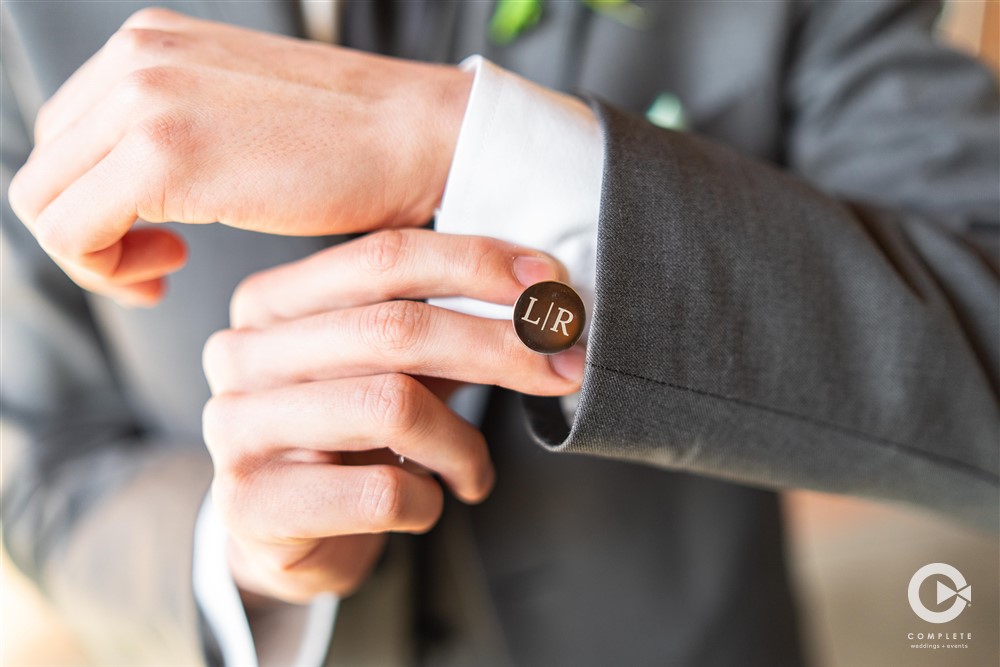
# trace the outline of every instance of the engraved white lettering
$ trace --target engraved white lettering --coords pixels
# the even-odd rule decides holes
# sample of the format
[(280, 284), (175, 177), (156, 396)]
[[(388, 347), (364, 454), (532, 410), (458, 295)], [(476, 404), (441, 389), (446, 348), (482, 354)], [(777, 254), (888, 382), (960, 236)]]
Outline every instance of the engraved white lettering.
[(543, 331), (546, 326), (554, 304), (550, 302), (548, 310), (544, 320), (541, 326), (542, 327)]
[[(572, 312), (561, 307), (560, 307), (555, 321), (550, 331), (557, 332), (557, 327), (561, 326), (563, 335), (568, 337), (570, 335), (566, 328), (567, 324), (573, 321), (574, 317)], [(564, 315), (568, 316), (564, 320)]]
[(537, 300), (535, 297), (529, 297), (530, 300), (529, 305), (525, 313), (521, 319), (531, 324), (538, 325), (540, 320), (537, 318), (534, 320), (528, 319), (533, 307)]

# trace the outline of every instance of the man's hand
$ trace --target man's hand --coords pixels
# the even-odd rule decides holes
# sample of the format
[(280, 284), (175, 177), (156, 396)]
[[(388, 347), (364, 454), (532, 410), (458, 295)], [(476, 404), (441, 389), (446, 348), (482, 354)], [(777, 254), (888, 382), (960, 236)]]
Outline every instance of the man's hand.
[(464, 502), (479, 502), (489, 493), (494, 474), (482, 434), (447, 408), (442, 398), (459, 382), (494, 384), (537, 395), (563, 395), (578, 390), (583, 371), (583, 352), (579, 347), (551, 358), (535, 354), (520, 344), (509, 321), (481, 319), (406, 299), (464, 296), (510, 305), (528, 284), (565, 277), (564, 269), (549, 256), (492, 239), (442, 234), (425, 230), (385, 230), (327, 250), (306, 259), (251, 276), (237, 290), (232, 301), (232, 329), (216, 333), (205, 346), (204, 367), (214, 395), (204, 411), (204, 435), (215, 465), (213, 497), (231, 537), (230, 563), (236, 582), (245, 591), (300, 603), (325, 590), (346, 595), (362, 583), (382, 550), (385, 532), (423, 532), (435, 525), (442, 508), (442, 491), (430, 470)]
[(162, 228), (131, 229), (138, 218), (150, 222), (222, 223), (236, 227), (287, 235), (319, 235), (425, 224), (440, 200), (470, 89), (472, 76), (455, 68), (398, 60), (199, 20), (162, 9), (145, 9), (132, 16), (98, 53), (85, 63), (42, 108), (36, 120), (36, 148), (9, 188), (11, 205), (45, 249), (81, 286), (133, 303), (155, 303), (163, 295), (163, 276), (181, 267), (186, 249), (178, 236)]

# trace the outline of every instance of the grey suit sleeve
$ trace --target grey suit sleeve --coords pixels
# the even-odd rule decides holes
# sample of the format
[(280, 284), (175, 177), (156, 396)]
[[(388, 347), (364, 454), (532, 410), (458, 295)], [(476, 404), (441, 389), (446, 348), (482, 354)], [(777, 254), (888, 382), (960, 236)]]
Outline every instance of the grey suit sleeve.
[(787, 171), (765, 164), (697, 136), (665, 131), (599, 102), (594, 104), (605, 132), (606, 158), (599, 228), (596, 298), (584, 385), (570, 432), (550, 403), (528, 397), (528, 415), (538, 439), (558, 451), (609, 456), (775, 488), (799, 487), (911, 502), (995, 529), (998, 503), (1000, 291), (998, 287), (999, 137), (996, 83), (982, 68), (931, 43), (925, 6), (900, 3), (821, 3), (804, 15), (788, 75)]
[(2, 376), (1, 387), (3, 448), (2, 511), (4, 543), (15, 563), (37, 581), (77, 632), (96, 664), (199, 664), (202, 660), (190, 575), (191, 547), (195, 513), (209, 483), (210, 464), (193, 443), (187, 447), (161, 442), (142, 431), (117, 386), (82, 292), (47, 258), (8, 207), (7, 191), (10, 178), (26, 157), (31, 145), (4, 70), (2, 74), (2, 126), (0, 130), (2, 161)]

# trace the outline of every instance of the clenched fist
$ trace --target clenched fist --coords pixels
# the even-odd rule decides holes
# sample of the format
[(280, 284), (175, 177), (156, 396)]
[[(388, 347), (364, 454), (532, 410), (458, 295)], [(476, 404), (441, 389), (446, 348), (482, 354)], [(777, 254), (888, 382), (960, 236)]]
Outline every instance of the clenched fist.
[(213, 334), (204, 351), (205, 371), (214, 395), (204, 410), (204, 436), (216, 467), (212, 495), (231, 537), (230, 565), (241, 590), (299, 603), (327, 590), (344, 595), (361, 585), (381, 551), (386, 532), (423, 532), (435, 525), (443, 506), (440, 482), (466, 503), (481, 501), (491, 490), (494, 474), (482, 434), (450, 410), (443, 400), (459, 382), (493, 384), (536, 395), (564, 395), (579, 389), (585, 356), (579, 347), (550, 358), (531, 352), (517, 339), (510, 322), (478, 318), (411, 300), (433, 297), (464, 296), (511, 305), (526, 286), (543, 280), (566, 280), (564, 268), (547, 255), (492, 239), (442, 234), (425, 230), (387, 230), (320, 252), (310, 258), (251, 276), (237, 290), (231, 303), (232, 329)]
[(230, 226), (285, 235), (321, 235), (425, 224), (441, 197), (471, 85), (471, 75), (453, 67), (410, 62), (199, 20), (162, 9), (144, 9), (133, 16), (42, 108), (36, 121), (36, 146), (9, 189), (11, 206), (49, 254), (82, 286), (130, 303), (152, 304), (163, 295), (163, 276), (184, 264), (186, 249), (178, 236), (162, 228), (132, 228), (137, 219), (153, 222), (222, 223)]

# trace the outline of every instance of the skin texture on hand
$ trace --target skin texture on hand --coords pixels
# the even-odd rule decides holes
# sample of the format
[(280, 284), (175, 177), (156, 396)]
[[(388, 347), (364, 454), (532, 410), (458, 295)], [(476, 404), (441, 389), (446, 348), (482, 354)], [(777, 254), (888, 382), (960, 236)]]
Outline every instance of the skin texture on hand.
[(526, 286), (546, 279), (566, 280), (565, 270), (556, 260), (541, 253), (488, 238), (440, 234), (426, 230), (384, 230), (323, 251), (305, 259), (253, 275), (238, 287), (231, 304), (232, 328), (212, 335), (204, 350), (204, 368), (214, 395), (204, 409), (204, 438), (214, 461), (213, 499), (231, 536), (230, 567), (246, 598), (303, 602), (326, 590), (345, 596), (362, 584), (382, 551), (386, 532), (424, 532), (434, 526), (442, 510), (442, 483), (463, 502), (481, 502), (493, 486), (494, 474), (483, 435), (448, 408), (444, 401), (459, 382), (494, 384), (537, 395), (564, 395), (579, 389), (585, 356), (579, 347), (551, 358), (533, 353), (518, 340), (509, 321), (483, 319), (408, 300), (444, 296), (466, 296), (511, 305)]
[(440, 201), (471, 86), (471, 75), (452, 67), (399, 60), (200, 20), (162, 9), (146, 9), (134, 14), (97, 54), (85, 63), (38, 112), (35, 150), (10, 184), (10, 205), (47, 251), (79, 285), (135, 305), (150, 305), (162, 298), (165, 275), (183, 266), (186, 251), (180, 237), (160, 227), (132, 228), (138, 218), (148, 222), (220, 223), (240, 228), (285, 235), (319, 235), (424, 225)]

